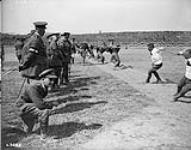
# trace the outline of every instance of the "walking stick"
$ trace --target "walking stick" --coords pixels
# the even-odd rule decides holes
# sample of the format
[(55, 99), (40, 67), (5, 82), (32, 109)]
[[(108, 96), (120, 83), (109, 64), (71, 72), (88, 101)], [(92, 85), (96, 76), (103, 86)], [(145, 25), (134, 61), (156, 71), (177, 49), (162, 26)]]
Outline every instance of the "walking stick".
[(20, 88), (19, 93), (17, 98), (19, 98), (20, 95), (26, 81), (26, 77), (23, 81), (23, 82)]

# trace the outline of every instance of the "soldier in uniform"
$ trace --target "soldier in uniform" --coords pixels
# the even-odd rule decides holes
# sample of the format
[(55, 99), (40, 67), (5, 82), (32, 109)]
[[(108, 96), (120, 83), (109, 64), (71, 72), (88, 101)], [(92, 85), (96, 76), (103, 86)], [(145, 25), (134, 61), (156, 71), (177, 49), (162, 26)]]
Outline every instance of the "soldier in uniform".
[(61, 74), (62, 66), (64, 58), (62, 53), (60, 49), (59, 50), (57, 44), (59, 33), (56, 33), (52, 34), (46, 37), (49, 39), (49, 45), (47, 53), (49, 61), (49, 68), (53, 68), (55, 73), (58, 78), (55, 79), (54, 83), (52, 88), (59, 88), (59, 81)]
[(27, 78), (28, 79), (38, 80), (39, 75), (43, 70), (47, 69), (48, 65), (48, 61), (46, 52), (46, 48), (42, 39), (43, 34), (44, 35), (47, 23), (45, 22), (34, 22), (34, 24), (36, 31), (30, 38), (24, 46), (23, 49), (23, 59), (19, 67), (19, 71), (21, 71), (22, 76)]
[(52, 85), (54, 80), (53, 79), (57, 78), (52, 69), (48, 69), (39, 74), (39, 78), (41, 82), (29, 84), (26, 84), (24, 89), (19, 97), (16, 102), (16, 107), (19, 108), (20, 113), (19, 114), (19, 115), (24, 123), (25, 128), (24, 128), (26, 133), (29, 134), (31, 133), (35, 124), (35, 123), (39, 122), (40, 124), (40, 129), (42, 138), (46, 138), (47, 136), (47, 128), (49, 119), (49, 115), (53, 106), (56, 106), (56, 104), (46, 102), (42, 99), (45, 98), (47, 96), (48, 92), (48, 87)]
[(61, 79), (61, 84), (68, 84), (69, 82), (69, 66), (71, 55), (72, 44), (71, 43), (69, 40), (70, 33), (68, 32), (64, 32), (66, 33), (61, 34), (61, 36), (58, 41), (58, 43), (57, 41), (58, 47), (62, 52), (64, 58), (63, 61), (63, 65)]
[(17, 37), (15, 44), (14, 43), (15, 50), (15, 54), (20, 64), (22, 57), (23, 49), (24, 45), (24, 41), (25, 39), (21, 37), (19, 37), (18, 39)]

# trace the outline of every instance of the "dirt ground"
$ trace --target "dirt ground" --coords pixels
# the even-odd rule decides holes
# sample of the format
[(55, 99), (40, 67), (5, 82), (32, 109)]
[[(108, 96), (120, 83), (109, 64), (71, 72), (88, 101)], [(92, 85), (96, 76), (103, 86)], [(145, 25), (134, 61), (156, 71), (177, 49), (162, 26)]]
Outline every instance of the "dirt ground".
[[(2, 107), (2, 149), (12, 149), (43, 150), (66, 150), (130, 150), (191, 150), (191, 120), (190, 97), (182, 99), (182, 102), (172, 103), (172, 95), (176, 88), (175, 83), (180, 76), (180, 72), (171, 78), (169, 70), (169, 74), (162, 74), (162, 76), (175, 82), (167, 82), (166, 84), (158, 85), (151, 84), (147, 85), (143, 83), (145, 78), (144, 72), (147, 68), (142, 67), (134, 61), (129, 60), (124, 64), (128, 67), (123, 70), (114, 70), (111, 64), (107, 64), (103, 65), (91, 63), (84, 65), (81, 64), (81, 59), (77, 57), (70, 76), (71, 84), (68, 86), (63, 86), (60, 91), (55, 92), (51, 92), (46, 100), (49, 101), (59, 101), (60, 105), (56, 114), (50, 117), (49, 128), (49, 137), (44, 140), (40, 140), (38, 125), (36, 126), (32, 135), (26, 136), (22, 129), (22, 123), (17, 114), (18, 112), (13, 103), (16, 99), (23, 80), (20, 76), (19, 72), (15, 71), (2, 77), (3, 80), (2, 93), (3, 100), (1, 105)], [(9, 49), (5, 65), (5, 71), (17, 65), (16, 59), (13, 54)], [(130, 56), (136, 56), (139, 52), (135, 51), (121, 52), (122, 60), (125, 60), (125, 56), (131, 58), (135, 58)], [(146, 59), (142, 59), (142, 65), (150, 62)]]

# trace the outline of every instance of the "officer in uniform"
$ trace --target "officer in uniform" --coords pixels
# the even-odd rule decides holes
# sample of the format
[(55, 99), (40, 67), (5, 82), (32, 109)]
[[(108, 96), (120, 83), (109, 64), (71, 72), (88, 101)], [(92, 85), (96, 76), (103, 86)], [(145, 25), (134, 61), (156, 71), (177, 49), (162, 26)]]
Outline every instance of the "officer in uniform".
[(69, 83), (68, 75), (69, 77), (69, 65), (71, 56), (72, 46), (71, 42), (69, 40), (70, 33), (68, 32), (64, 32), (59, 39), (57, 43), (58, 45), (58, 47), (62, 52), (64, 58), (63, 61), (63, 65), (61, 79), (61, 84), (63, 84), (64, 83), (63, 79), (64, 81), (65, 79), (65, 84), (67, 84)]
[(47, 129), (49, 117), (49, 115), (54, 104), (46, 102), (42, 99), (45, 98), (47, 96), (48, 92), (48, 87), (52, 85), (54, 80), (53, 79), (57, 78), (52, 69), (48, 69), (39, 74), (39, 78), (41, 82), (29, 84), (26, 84), (24, 89), (19, 97), (16, 102), (16, 106), (18, 107), (20, 111), (19, 115), (24, 123), (25, 125), (25, 132), (29, 135), (32, 131), (35, 123), (39, 122), (40, 124), (40, 129), (42, 137), (42, 138), (46, 138), (47, 136)]
[[(19, 68), (23, 77), (26, 77), (27, 79), (38, 80), (39, 75), (43, 70), (47, 69), (48, 65), (48, 61), (46, 52), (46, 48), (43, 41), (42, 36), (44, 35), (47, 23), (45, 22), (34, 22), (34, 24), (36, 31), (30, 38), (23, 48), (23, 60), (20, 65)], [(29, 83), (29, 80), (28, 81)]]
[(21, 37), (19, 37), (18, 39), (17, 37), (15, 44), (14, 43), (15, 50), (15, 54), (20, 64), (22, 57), (23, 49), (24, 45), (24, 41), (25, 39)]

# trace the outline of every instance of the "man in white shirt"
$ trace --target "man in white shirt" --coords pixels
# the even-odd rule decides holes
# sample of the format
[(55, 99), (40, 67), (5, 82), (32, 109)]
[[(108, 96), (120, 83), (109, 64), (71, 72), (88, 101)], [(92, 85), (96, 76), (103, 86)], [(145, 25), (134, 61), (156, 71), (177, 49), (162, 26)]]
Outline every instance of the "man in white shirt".
[(155, 48), (153, 43), (150, 43), (146, 46), (148, 46), (148, 49), (150, 53), (152, 62), (152, 67), (148, 72), (148, 76), (146, 80), (146, 83), (149, 83), (153, 73), (154, 75), (155, 76), (157, 80), (156, 79), (156, 83), (162, 83), (162, 81), (157, 71), (157, 70), (161, 68), (163, 64), (162, 61), (161, 50), (165, 50), (164, 49), (163, 47), (159, 48)]
[(175, 102), (178, 101), (179, 98), (184, 96), (188, 91), (191, 91), (191, 49), (186, 49), (184, 50), (179, 52), (177, 55), (181, 55), (184, 56), (185, 60), (186, 67), (186, 71), (185, 74), (179, 82), (177, 87), (177, 91), (175, 95), (174, 93), (174, 99), (173, 99)]

